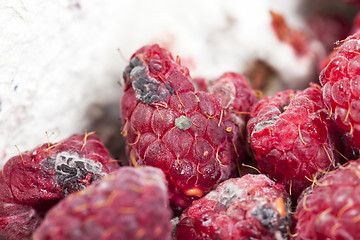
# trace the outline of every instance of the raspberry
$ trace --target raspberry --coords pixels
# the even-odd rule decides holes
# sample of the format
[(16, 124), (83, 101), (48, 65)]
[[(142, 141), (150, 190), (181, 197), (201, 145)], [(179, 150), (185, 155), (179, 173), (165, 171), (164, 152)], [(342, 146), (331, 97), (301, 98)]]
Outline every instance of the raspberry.
[(168, 51), (156, 45), (141, 47), (132, 57), (129, 66), (124, 70), (125, 90), (121, 102), (121, 110), (124, 123), (123, 134), (126, 138), (128, 145), (128, 151), (132, 165), (147, 165), (161, 168), (167, 176), (171, 203), (175, 210), (180, 210), (187, 207), (193, 200), (200, 197), (214, 187), (218, 183), (235, 175), (237, 156), (236, 147), (238, 140), (238, 127), (228, 119), (216, 98), (209, 93), (200, 91), (196, 93), (187, 68), (181, 66), (179, 58), (174, 59)]
[[(351, 33), (354, 34), (358, 32), (360, 32), (360, 13), (359, 11), (353, 20), (352, 26)], [(342, 37), (341, 39), (343, 39)]]
[(254, 107), (251, 114), (251, 118), (248, 123), (248, 138), (257, 163), (261, 172), (266, 173), (280, 183), (284, 184), (286, 188), (295, 200), (299, 196), (303, 189), (310, 185), (310, 181), (317, 174), (319, 170), (325, 170), (333, 168), (337, 164), (337, 159), (334, 154), (335, 145), (334, 140), (335, 136), (329, 120), (327, 111), (323, 109), (324, 105), (322, 101), (322, 96), (318, 86), (313, 85), (299, 93), (291, 90), (287, 90), (279, 93), (272, 97), (267, 97), (259, 101)]
[(97, 136), (89, 134), (82, 135), (76, 134), (61, 142), (56, 144), (44, 144), (30, 151), (25, 152), (8, 160), (1, 173), (0, 182), (0, 220), (3, 224), (0, 225), (0, 237), (11, 239), (12, 236), (20, 236), (13, 239), (21, 239), (27, 236), (37, 227), (47, 210), (62, 198), (72, 193), (83, 189), (94, 181), (97, 180), (118, 168), (118, 164), (111, 161), (110, 155)]
[(170, 239), (171, 231), (171, 226), (170, 221), (171, 215), (171, 211), (168, 205), (167, 192), (165, 180), (164, 176), (161, 170), (151, 167), (133, 168), (135, 167), (123, 167), (101, 180), (96, 182), (84, 190), (75, 193), (62, 200), (48, 212), (47, 216), (33, 235), (34, 240), (50, 239), (57, 240), (94, 239), (98, 240), (115, 239), (140, 239), (155, 240)]
[(252, 87), (248, 83), (246, 79), (241, 75), (237, 73), (231, 72), (227, 72), (211, 83), (209, 92), (213, 94), (220, 102), (222, 107), (229, 115), (231, 121), (235, 123), (244, 134), (245, 132), (246, 124), (249, 118), (249, 112), (251, 107), (257, 102), (257, 98)]
[(209, 239), (285, 239), (290, 228), (291, 222), (291, 216), (288, 210), (289, 199), (283, 185), (276, 183), (263, 174), (257, 175), (247, 174), (240, 178), (235, 178), (227, 180), (220, 184), (217, 188), (198, 200), (195, 200), (189, 208), (185, 210), (177, 227), (176, 234), (177, 240), (190, 239), (198, 240)]
[(360, 222), (360, 159), (355, 161), (351, 161), (345, 165), (334, 171), (328, 173), (317, 181), (315, 181), (313, 186), (306, 189), (300, 198), (296, 211), (296, 217), (298, 220), (296, 227), (298, 237), (295, 239), (360, 239), (360, 232), (359, 228)]
[(20, 204), (16, 201), (12, 195), (10, 188), (6, 185), (4, 180), (2, 171), (0, 171), (0, 239), (15, 240), (25, 239), (31, 236), (32, 233), (40, 223), (45, 213), (46, 212), (40, 209), (36, 209), (31, 206)]
[(331, 52), (334, 48), (334, 44), (337, 40), (342, 39), (348, 35), (350, 30), (350, 25), (345, 18), (335, 13), (321, 12), (316, 12), (316, 14), (312, 14), (308, 21), (309, 27), (311, 28), (312, 32), (324, 47), (327, 53)]
[(332, 120), (337, 129), (341, 132), (349, 145), (356, 149), (360, 149), (360, 79), (359, 75), (360, 71), (360, 58), (359, 54), (360, 42), (360, 33), (358, 33), (350, 36), (342, 42), (342, 45), (332, 54), (331, 59), (327, 66), (322, 71), (320, 77), (320, 82), (323, 87), (323, 97), (325, 105), (330, 111)]

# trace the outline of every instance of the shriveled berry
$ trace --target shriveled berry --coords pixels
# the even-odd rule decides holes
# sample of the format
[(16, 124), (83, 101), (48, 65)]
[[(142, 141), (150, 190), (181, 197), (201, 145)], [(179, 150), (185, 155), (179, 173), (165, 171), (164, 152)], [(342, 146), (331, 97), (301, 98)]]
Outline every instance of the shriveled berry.
[(290, 201), (289, 196), (282, 185), (276, 183), (264, 175), (254, 175), (248, 174), (240, 178), (234, 178), (227, 180), (222, 183), (214, 190), (210, 192), (199, 200), (195, 200), (192, 204), (181, 216), (176, 232), (176, 240), (192, 239), (196, 240), (225, 239), (286, 239), (292, 223), (291, 215), (288, 210)]
[(90, 134), (75, 134), (61, 142), (55, 144), (49, 143), (45, 143), (30, 151), (27, 151), (11, 158), (7, 161), (0, 175), (0, 219), (0, 239), (23, 239), (30, 236), (31, 234), (39, 224), (48, 210), (61, 199), (74, 192), (84, 189), (93, 182), (112, 172), (119, 167), (117, 163), (111, 159), (110, 154), (96, 135)]
[(171, 211), (168, 205), (167, 188), (164, 176), (161, 170), (155, 168), (149, 167), (136, 168), (132, 167), (123, 167), (118, 170), (83, 190), (70, 195), (61, 201), (49, 211), (46, 217), (34, 234), (32, 239), (37, 240), (53, 239), (56, 240), (97, 240), (124, 239), (169, 240), (171, 232), (170, 220), (171, 216)]

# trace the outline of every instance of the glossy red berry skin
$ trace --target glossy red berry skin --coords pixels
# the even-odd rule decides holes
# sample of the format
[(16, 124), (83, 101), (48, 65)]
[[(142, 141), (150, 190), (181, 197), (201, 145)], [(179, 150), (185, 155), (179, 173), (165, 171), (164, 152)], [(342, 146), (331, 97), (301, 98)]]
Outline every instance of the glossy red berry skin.
[(305, 190), (299, 200), (296, 211), (297, 224), (296, 227), (297, 235), (296, 239), (300, 240), (311, 239), (346, 239), (351, 240), (360, 239), (360, 160), (351, 161), (345, 165), (341, 166), (337, 169), (328, 173), (314, 183), (314, 185)]
[(267, 174), (278, 182), (284, 184), (288, 192), (289, 192), (295, 200), (305, 188), (311, 184), (310, 180), (323, 171), (329, 170), (335, 167), (338, 161), (334, 153), (335, 149), (335, 134), (322, 101), (322, 93), (318, 86), (314, 85), (300, 92), (289, 90), (277, 93), (275, 96), (262, 99), (252, 110), (251, 118), (247, 124), (248, 137), (254, 157), (261, 172)]
[(360, 149), (360, 64), (360, 33), (355, 34), (350, 36), (340, 43), (342, 44), (332, 53), (328, 64), (322, 71), (320, 75), (320, 82), (323, 87), (323, 97), (325, 105), (331, 114), (331, 118), (337, 130), (341, 132), (349, 145), (356, 149)]
[(134, 53), (124, 73), (125, 86), (121, 102), (121, 113), (124, 124), (123, 133), (127, 141), (131, 165), (146, 165), (161, 168), (166, 175), (169, 187), (169, 197), (174, 208), (184, 209), (195, 199), (199, 198), (220, 182), (235, 175), (238, 156), (236, 149), (238, 144), (239, 132), (236, 125), (229, 120), (216, 97), (207, 92), (200, 91), (196, 92), (188, 70), (180, 64), (179, 58), (174, 59), (169, 51), (156, 45), (151, 45), (143, 47)]

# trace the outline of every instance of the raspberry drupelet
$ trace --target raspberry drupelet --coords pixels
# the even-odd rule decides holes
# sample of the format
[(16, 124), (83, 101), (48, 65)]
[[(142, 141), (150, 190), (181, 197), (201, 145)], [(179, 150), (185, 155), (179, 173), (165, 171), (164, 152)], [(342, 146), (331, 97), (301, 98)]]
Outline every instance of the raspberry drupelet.
[(299, 199), (298, 205), (296, 211), (297, 224), (296, 226), (297, 236), (295, 239), (301, 240), (310, 239), (344, 239), (351, 240), (360, 239), (360, 159), (355, 161), (351, 161), (335, 170), (327, 173), (310, 187), (305, 190)]
[(195, 200), (189, 208), (185, 210), (177, 227), (176, 234), (176, 240), (183, 240), (191, 239), (196, 240), (209, 240), (222, 239), (226, 240), (235, 239), (243, 240), (248, 239), (287, 239), (289, 230), (291, 229), (292, 219), (291, 215), (288, 209), (290, 202), (289, 196), (283, 185), (276, 183), (263, 174), (256, 175), (248, 174), (238, 178), (233, 178), (220, 183), (217, 188), (198, 200)]
[(187, 68), (182, 66), (178, 57), (174, 59), (169, 51), (156, 45), (149, 45), (141, 48), (135, 52), (124, 72), (125, 87), (121, 102), (121, 112), (124, 125), (122, 132), (127, 141), (129, 157), (132, 165), (146, 165), (161, 168), (166, 175), (169, 186), (169, 197), (174, 208), (180, 210), (186, 208), (193, 200), (202, 196), (220, 182), (235, 175), (238, 156), (237, 149), (239, 145), (239, 131), (237, 126), (229, 119), (217, 98), (207, 92), (200, 91), (196, 92)]
[(33, 236), (33, 240), (44, 240), (48, 239), (57, 240), (111, 240), (115, 239), (130, 240), (138, 239), (147, 240), (170, 240), (171, 236), (171, 210), (168, 204), (167, 189), (164, 175), (160, 169), (149, 167), (143, 167), (139, 168), (131, 167), (121, 167), (120, 169), (96, 182), (87, 188), (72, 194), (61, 201), (49, 211), (44, 220), (36, 231)]
[(244, 139), (246, 138), (246, 124), (249, 119), (250, 110), (253, 105), (257, 102), (257, 98), (253, 89), (248, 82), (247, 79), (240, 74), (233, 72), (226, 72), (217, 79), (211, 82), (209, 86), (209, 92), (213, 94), (220, 102), (222, 107), (226, 112), (229, 116), (230, 120), (236, 124), (243, 135)]
[(321, 91), (317, 85), (312, 85), (302, 91), (297, 92), (292, 90), (282, 91), (271, 97), (266, 97), (258, 102), (252, 110), (251, 117), (247, 125), (248, 137), (254, 157), (261, 172), (267, 174), (280, 183), (283, 183), (295, 201), (305, 187), (311, 185), (311, 179), (318, 177), (322, 171), (328, 170), (334, 168), (338, 161), (337, 155), (334, 154), (335, 148), (335, 133), (328, 118), (328, 113), (324, 108)]
[(95, 181), (117, 169), (119, 165), (111, 159), (110, 154), (97, 136), (91, 133), (73, 135), (61, 142), (55, 144), (47, 143), (13, 157), (8, 160), (0, 174), (0, 239), (23, 239), (29, 236), (39, 224), (49, 208), (50, 208), (61, 199), (72, 193), (83, 189)]
[(357, 150), (360, 148), (360, 33), (356, 33), (343, 40), (335, 52), (333, 52), (327, 65), (322, 71), (320, 75), (320, 82), (323, 87), (323, 97), (325, 105), (330, 110), (330, 115), (336, 127), (343, 135), (348, 144)]

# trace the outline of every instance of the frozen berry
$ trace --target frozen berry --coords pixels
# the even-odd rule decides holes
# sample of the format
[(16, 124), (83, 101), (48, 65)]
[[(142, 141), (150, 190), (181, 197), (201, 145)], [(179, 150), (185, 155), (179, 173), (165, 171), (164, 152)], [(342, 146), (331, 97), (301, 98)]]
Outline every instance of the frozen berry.
[(312, 31), (317, 40), (323, 45), (326, 52), (327, 53), (331, 52), (335, 47), (334, 43), (340, 39), (344, 38), (349, 34), (350, 30), (350, 25), (347, 20), (343, 17), (336, 13), (322, 12), (316, 12), (316, 14), (311, 14), (308, 20), (308, 25)]
[(128, 151), (132, 165), (146, 165), (161, 168), (166, 175), (169, 185), (169, 191), (172, 207), (181, 209), (186, 208), (193, 200), (202, 196), (220, 182), (234, 175), (236, 171), (237, 151), (239, 136), (237, 126), (229, 120), (220, 104), (215, 97), (209, 93), (200, 91), (196, 92), (187, 68), (181, 66), (179, 58), (174, 59), (168, 51), (156, 45), (143, 46), (132, 56), (129, 66), (124, 70), (125, 90), (121, 102), (121, 111), (124, 122), (123, 134), (126, 138), (128, 145)]
[(168, 205), (167, 190), (165, 179), (161, 170), (151, 167), (133, 168), (135, 167), (123, 167), (99, 181), (96, 182), (84, 190), (72, 194), (61, 201), (49, 211), (44, 220), (36, 231), (33, 236), (33, 240), (43, 240), (47, 239), (58, 240), (95, 240), (126, 239), (131, 240), (135, 239), (150, 240), (169, 240), (171, 233), (171, 211)]
[(259, 168), (262, 173), (266, 173), (280, 183), (284, 184), (286, 188), (295, 200), (299, 196), (303, 189), (311, 184), (310, 180), (321, 170), (325, 170), (333, 168), (337, 164), (337, 159), (334, 155), (335, 146), (333, 129), (328, 118), (328, 113), (324, 108), (321, 91), (317, 86), (313, 85), (300, 92), (289, 90), (281, 92), (272, 97), (267, 97), (258, 102), (252, 110), (252, 117), (248, 123), (248, 138), (257, 163)]
[(334, 124), (339, 131), (343, 134), (345, 139), (349, 145), (356, 149), (360, 149), (360, 79), (359, 75), (360, 71), (360, 58), (359, 54), (360, 44), (360, 33), (358, 33), (347, 37), (332, 55), (330, 61), (320, 74), (320, 82), (323, 87), (323, 96), (324, 102), (329, 111)]
[(242, 133), (245, 133), (246, 124), (249, 118), (250, 110), (253, 105), (257, 102), (257, 98), (253, 89), (242, 75), (232, 72), (227, 72), (222, 75), (214, 81), (212, 81), (209, 87), (210, 88), (209, 92), (213, 94), (220, 102), (222, 107), (229, 116), (232, 122), (234, 122), (238, 126)]
[(328, 173), (317, 181), (314, 182), (313, 186), (306, 189), (299, 199), (298, 205), (296, 210), (297, 226), (296, 224), (297, 239), (346, 239), (350, 240), (360, 239), (360, 160), (352, 161), (336, 170)]
[(34, 230), (39, 225), (43, 218), (45, 213), (46, 206), (42, 206), (42, 208), (37, 209), (34, 207), (28, 205), (24, 205), (17, 202), (12, 195), (10, 188), (5, 183), (2, 172), (0, 170), (0, 239), (15, 240), (20, 240), (29, 238)]
[(235, 178), (227, 180), (220, 184), (217, 188), (198, 200), (194, 201), (190, 207), (182, 214), (181, 219), (177, 227), (176, 236), (176, 240), (184, 240), (191, 239), (195, 240), (236, 239), (286, 239), (291, 225), (291, 216), (288, 210), (289, 204), (289, 197), (282, 185), (276, 183), (264, 175), (254, 175), (248, 174), (240, 178)]
[[(0, 179), (0, 197), (3, 201), (0, 202), (0, 221), (4, 221), (0, 226), (0, 236), (6, 239), (11, 235), (22, 236), (14, 239), (21, 239), (33, 231), (41, 220), (46, 211), (62, 198), (72, 193), (83, 189), (90, 184), (118, 168), (118, 164), (111, 159), (110, 155), (98, 137), (92, 134), (76, 134), (61, 142), (55, 144), (47, 143), (36, 148), (9, 159), (4, 166)], [(30, 220), (33, 218), (37, 220)]]

